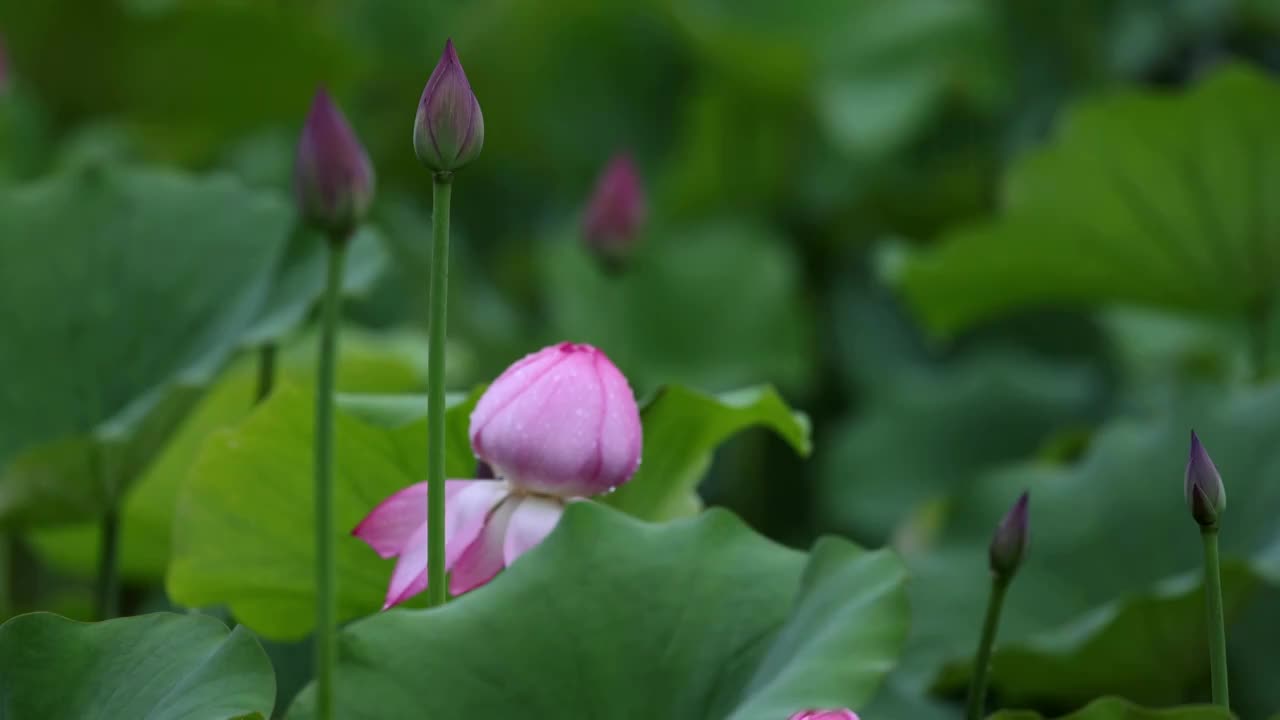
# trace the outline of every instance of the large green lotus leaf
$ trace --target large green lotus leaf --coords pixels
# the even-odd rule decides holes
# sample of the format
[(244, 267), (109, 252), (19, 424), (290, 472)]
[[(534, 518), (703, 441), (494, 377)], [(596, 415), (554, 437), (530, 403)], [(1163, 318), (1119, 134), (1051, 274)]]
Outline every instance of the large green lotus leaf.
[(804, 414), (791, 410), (773, 388), (766, 386), (710, 395), (679, 386), (665, 386), (641, 408), (644, 433), (643, 462), (633, 479), (603, 499), (605, 503), (641, 519), (664, 520), (696, 513), (701, 504), (696, 490), (710, 465), (715, 448), (733, 435), (752, 426), (764, 426), (776, 432), (798, 453), (807, 456), (811, 450), (809, 421)]
[[(1280, 384), (1229, 392), (1208, 401), (1197, 396), (1147, 419), (1118, 419), (1100, 429), (1081, 458), (1073, 465), (1026, 464), (991, 474), (951, 500), (948, 524), (933, 549), (910, 560), (914, 571), (913, 597), (917, 620), (907, 662), (925, 684), (934, 684), (940, 666), (971, 655), (988, 590), (986, 548), (994, 525), (1023, 488), (1031, 491), (1032, 548), (1010, 591), (1004, 611), (991, 685), (997, 695), (1074, 708), (1099, 695), (1116, 694), (1154, 706), (1182, 702), (1202, 687), (1208, 670), (1199, 582), (1181, 576), (1198, 571), (1202, 553), (1198, 531), (1185, 506), (1181, 487), (1188, 446), (1188, 427), (1196, 429), (1220, 469), (1232, 501), (1224, 516), (1221, 537), (1229, 609), (1245, 602), (1258, 577), (1272, 584), (1279, 578), (1274, 518), (1280, 487), (1270, 481), (1280, 470), (1280, 449), (1273, 440), (1280, 431)], [(1125, 657), (1124, 671), (1099, 672), (1099, 656)], [(1033, 668), (1053, 673), (1054, 683)]]
[[(1080, 710), (1061, 717), (1060, 720), (1232, 720), (1235, 716), (1226, 710), (1208, 705), (1155, 709), (1142, 708), (1121, 698), (1108, 697), (1098, 699)], [(1032, 711), (1016, 710), (1006, 710), (992, 715), (988, 720), (1041, 720), (1044, 716)]]
[[(227, 604), (237, 619), (271, 639), (297, 639), (311, 630), (314, 618), (314, 542), (312, 446), (313, 424), (313, 393), (285, 384), (238, 425), (209, 436), (180, 492), (174, 523), (173, 546), (165, 586), (173, 602), (192, 607)], [(349, 533), (366, 514), (389, 495), (426, 477), (425, 419), (390, 429), (364, 420), (339, 408), (335, 415), (335, 494), (339, 616), (344, 619), (367, 614), (381, 607), (391, 566)], [(451, 478), (473, 477), (476, 464), (465, 437), (474, 395), (449, 407), (446, 470)]]
[[(1276, 648), (1280, 646), (1280, 624), (1275, 621), (1275, 609), (1280, 606), (1280, 586), (1272, 583), (1253, 595), (1252, 600), (1234, 622), (1228, 638), (1228, 663), (1230, 672), (1232, 705), (1242, 717), (1265, 717), (1274, 720), (1280, 719), (1280, 688), (1275, 681)], [(1273, 559), (1280, 559), (1280, 542), (1273, 547)]]
[(930, 326), (941, 332), (955, 332), (993, 316), (1030, 307), (1129, 303), (1200, 312), (1241, 313), (1267, 301), (1280, 275), (1280, 205), (1270, 201), (1280, 183), (1280, 142), (1271, 128), (1280, 108), (1280, 87), (1261, 74), (1244, 66), (1227, 66), (1182, 95), (1139, 90), (1085, 103), (1067, 115), (1051, 145), (1024, 157), (1009, 174), (1003, 216), (976, 226), (958, 229), (936, 247), (913, 256), (901, 270), (900, 285)]
[[(324, 238), (303, 229), (294, 229), (284, 258), (277, 268), (270, 295), (264, 306), (264, 311), (242, 337), (242, 344), (251, 347), (275, 342), (302, 325), (313, 306), (318, 303), (325, 289), (328, 249)], [(346, 252), (343, 288), (345, 295), (357, 295), (367, 292), (382, 273), (387, 263), (387, 256), (380, 233), (366, 225), (352, 237)]]
[(980, 42), (987, 39), (989, 21), (979, 2), (936, 0), (826, 0), (819, 2), (788, 3), (753, 0), (746, 2), (667, 2), (670, 11), (701, 53), (736, 77), (745, 79), (765, 92), (816, 98), (820, 121), (837, 147), (858, 153), (879, 153), (895, 148), (920, 130), (940, 101), (954, 86), (974, 79), (972, 69)]
[(272, 270), (283, 249), (293, 212), (273, 196), (253, 193), (226, 176), (200, 177), (143, 169), (124, 170), (98, 166), (60, 175), (5, 193), (0, 201), (0, 316), (6, 339), (0, 350), (0, 374), (13, 380), (0, 389), (0, 521), (29, 523), (91, 519), (100, 515), (108, 500), (139, 475), (259, 312)]
[(831, 433), (821, 469), (817, 510), (827, 524), (851, 529), (861, 538), (884, 540), (919, 506), (959, 491), (999, 464), (1031, 455), (1053, 434), (1090, 420), (1102, 395), (1101, 379), (1080, 365), (1042, 360), (1025, 353), (988, 352), (962, 358), (958, 363), (937, 367), (921, 365), (883, 374), (881, 385), (870, 390), (869, 404)]
[[(572, 506), (550, 537), (485, 587), (432, 611), (393, 610), (353, 624), (342, 633), (336, 714), (353, 720), (440, 717), (597, 718), (777, 720), (808, 707), (856, 707), (866, 701), (894, 662), (905, 636), (908, 612), (902, 564), (888, 551), (866, 552), (839, 539), (822, 539), (809, 557), (769, 542), (722, 509), (663, 525), (648, 524), (591, 502)], [(313, 692), (307, 689), (290, 709), (290, 719), (314, 718)]]
[(972, 0), (856, 0), (844, 3), (841, 14), (813, 17), (828, 39), (820, 58), (816, 93), (818, 116), (835, 146), (856, 157), (881, 155), (897, 149), (918, 135), (953, 91), (980, 96), (987, 95), (994, 64), (986, 59), (992, 56), (994, 14)]
[[(257, 381), (256, 357), (245, 356), (228, 368), (186, 419), (160, 455), (124, 498), (120, 545), (120, 571), (125, 577), (140, 582), (153, 582), (162, 579), (169, 557), (174, 508), (182, 484), (206, 438), (215, 431), (231, 427), (246, 417), (253, 408)], [(339, 390), (361, 393), (405, 392), (418, 386), (418, 372), (409, 358), (391, 342), (346, 330), (342, 333), (336, 379)], [(40, 528), (25, 535), (44, 561), (67, 573), (89, 576), (96, 571), (99, 529), (93, 524)], [(283, 350), (279, 362), (280, 382), (305, 387), (313, 386), (317, 338), (307, 336)]]
[(796, 257), (784, 239), (756, 224), (726, 221), (666, 232), (655, 231), (645, 238), (625, 273), (611, 276), (600, 269), (577, 238), (561, 237), (546, 249), (542, 268), (554, 339), (588, 342), (601, 348), (627, 375), (637, 393), (643, 395), (666, 382), (718, 390), (740, 387), (761, 377), (774, 378), (783, 389), (804, 385), (809, 374), (810, 324), (801, 302), (801, 279)]
[(14, 617), (0, 627), (0, 718), (51, 720), (81, 720), (85, 718), (145, 718), (152, 720), (244, 720), (269, 717), (274, 703), (275, 680), (270, 663), (254, 635), (241, 626), (229, 632), (219, 619), (203, 615), (159, 613), (95, 623), (81, 623), (48, 613), (36, 613)]

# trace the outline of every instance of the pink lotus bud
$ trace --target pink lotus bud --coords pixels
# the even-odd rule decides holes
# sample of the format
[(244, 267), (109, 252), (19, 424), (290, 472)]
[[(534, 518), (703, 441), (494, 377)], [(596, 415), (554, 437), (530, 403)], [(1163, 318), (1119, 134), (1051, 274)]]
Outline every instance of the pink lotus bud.
[(1226, 505), (1226, 495), (1221, 477), (1215, 465), (1193, 430), (1191, 434), (1190, 450), (1184, 478), (1184, 496), (1193, 517), (1199, 525), (1207, 527), (1215, 526)]
[(306, 222), (329, 234), (336, 241), (345, 241), (363, 218), (372, 201), (375, 184), (374, 172), (366, 152), (343, 115), (324, 89), (319, 89), (316, 94), (299, 141), (295, 169), (295, 194), (300, 214)]
[(859, 720), (858, 715), (851, 710), (845, 709), (835, 709), (833, 710), (808, 710), (799, 712), (791, 716), (788, 720)]
[(1020, 565), (1025, 553), (1028, 542), (1029, 530), (1028, 513), (1029, 493), (1023, 492), (1019, 498), (999, 523), (989, 546), (989, 561), (991, 570), (998, 576), (1004, 578), (1012, 578)]
[(456, 53), (452, 40), (448, 40), (441, 58), (429, 79), (421, 96), (415, 120), (413, 138), (415, 152), (422, 163), (435, 172), (451, 172), (468, 164), (480, 154), (484, 140), (484, 122), (481, 110)]
[(614, 156), (598, 180), (593, 194), (586, 209), (582, 225), (582, 235), (587, 246), (607, 267), (616, 268), (625, 260), (634, 244), (646, 216), (646, 202), (640, 179), (631, 157), (625, 153)]
[(626, 379), (603, 353), (590, 345), (563, 343), (526, 356), (499, 376), (480, 399), (470, 418), (470, 438), (475, 455), (490, 464), (498, 476), (521, 490), (563, 497), (590, 496), (602, 493), (629, 481), (640, 463), (642, 429), (636, 402)]

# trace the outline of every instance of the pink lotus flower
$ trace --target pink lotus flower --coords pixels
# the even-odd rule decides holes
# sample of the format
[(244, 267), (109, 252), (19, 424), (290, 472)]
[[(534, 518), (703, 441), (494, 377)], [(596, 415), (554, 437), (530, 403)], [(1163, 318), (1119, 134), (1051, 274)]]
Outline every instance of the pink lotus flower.
[(788, 720), (859, 720), (858, 715), (852, 711), (847, 709), (835, 709), (833, 710), (807, 710), (799, 712), (791, 716)]
[[(625, 378), (603, 353), (590, 345), (562, 343), (529, 355), (509, 367), (483, 394), (471, 416), (470, 435), (473, 452), (496, 474), (497, 480), (448, 480), (446, 486), (446, 566), (450, 573), (450, 593), (460, 595), (484, 584), (542, 540), (553, 530), (567, 503), (605, 492), (630, 480), (640, 463), (642, 432), (637, 404)], [(398, 491), (378, 506), (352, 532), (385, 558), (399, 557), (385, 600), (385, 610), (427, 589), (427, 486), (423, 482)]]

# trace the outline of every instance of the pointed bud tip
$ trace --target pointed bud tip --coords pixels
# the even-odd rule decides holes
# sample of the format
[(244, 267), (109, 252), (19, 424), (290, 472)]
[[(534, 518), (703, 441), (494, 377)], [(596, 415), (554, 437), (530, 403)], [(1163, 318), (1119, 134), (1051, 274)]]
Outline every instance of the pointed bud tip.
[(990, 569), (999, 577), (1010, 579), (1017, 571), (1025, 554), (1029, 535), (1029, 492), (1024, 491), (998, 524), (989, 548)]

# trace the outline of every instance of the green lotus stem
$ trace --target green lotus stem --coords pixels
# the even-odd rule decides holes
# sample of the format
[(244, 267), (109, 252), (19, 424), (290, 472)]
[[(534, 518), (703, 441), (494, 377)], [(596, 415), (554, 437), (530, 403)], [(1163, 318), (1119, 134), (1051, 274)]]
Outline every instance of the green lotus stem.
[(1220, 567), (1218, 547), (1218, 529), (1216, 525), (1202, 527), (1201, 532), (1204, 548), (1205, 567), (1204, 578), (1211, 675), (1212, 699), (1214, 704), (1229, 709), (1228, 675), (1225, 628), (1220, 573)]
[(261, 346), (258, 352), (257, 381), (255, 393), (255, 403), (261, 403), (269, 396), (274, 386), (276, 369), (277, 347), (274, 343), (269, 342)]
[(99, 548), (99, 558), (95, 604), (95, 614), (100, 621), (116, 617), (119, 613), (119, 596), (120, 590), (118, 570), (118, 551), (120, 528), (119, 503), (113, 498), (101, 522), (101, 532)]
[(0, 623), (12, 615), (15, 604), (12, 595), (12, 557), (14, 546), (13, 540), (9, 534), (0, 532)]
[(333, 718), (333, 680), (336, 657), (336, 583), (333, 483), (333, 414), (336, 349), (341, 303), (341, 290), (346, 238), (335, 238), (329, 244), (327, 283), (323, 302), (315, 410), (315, 463), (316, 622), (315, 641), (316, 645), (317, 717), (324, 720)]
[(968, 701), (967, 720), (980, 720), (984, 715), (990, 660), (999, 623), (999, 619), (1010, 578), (994, 574), (992, 586), (981, 636)]
[(433, 175), (433, 242), (429, 304), (428, 399), (428, 601), (431, 608), (447, 602), (445, 571), (445, 361), (450, 207), (452, 173), (439, 171)]

